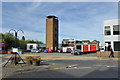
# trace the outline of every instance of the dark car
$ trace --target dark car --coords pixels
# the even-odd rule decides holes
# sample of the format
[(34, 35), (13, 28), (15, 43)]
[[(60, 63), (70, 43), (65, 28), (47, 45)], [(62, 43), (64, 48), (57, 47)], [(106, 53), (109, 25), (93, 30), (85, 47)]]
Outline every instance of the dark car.
[(62, 53), (62, 49), (60, 49), (59, 48), (58, 53)]
[(66, 50), (67, 53), (71, 53), (72, 49), (71, 51), (71, 48), (67, 48), (67, 52)]
[(76, 49), (72, 51), (71, 54), (75, 55), (76, 53), (77, 55), (81, 54), (81, 50), (80, 49)]

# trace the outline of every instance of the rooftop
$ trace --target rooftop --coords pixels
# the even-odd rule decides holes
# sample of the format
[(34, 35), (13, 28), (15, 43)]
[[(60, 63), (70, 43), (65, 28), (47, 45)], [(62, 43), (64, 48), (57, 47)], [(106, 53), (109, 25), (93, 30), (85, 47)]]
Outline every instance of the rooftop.
[(45, 17), (47, 18), (58, 18), (58, 17), (51, 15), (49, 16)]

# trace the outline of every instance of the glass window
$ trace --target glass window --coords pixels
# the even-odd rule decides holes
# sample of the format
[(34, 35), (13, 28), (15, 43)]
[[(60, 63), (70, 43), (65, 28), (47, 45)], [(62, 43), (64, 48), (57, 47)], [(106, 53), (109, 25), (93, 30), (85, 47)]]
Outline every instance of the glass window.
[(110, 51), (111, 43), (112, 42), (104, 42), (109, 44), (107, 45), (109, 46), (105, 46), (105, 51)]
[(55, 41), (55, 44), (57, 44), (57, 41)]
[(119, 29), (119, 25), (113, 25), (113, 35), (119, 35), (120, 33)]
[(55, 34), (55, 38), (57, 38), (57, 34)]
[(110, 26), (105, 26), (105, 29), (104, 34), (107, 35), (111, 35)]
[(75, 42), (70, 42), (73, 43)]
[(118, 42), (114, 42), (114, 51), (120, 51), (120, 41)]
[(65, 42), (64, 40), (63, 44), (67, 44), (66, 40)]
[(67, 43), (70, 44), (70, 42)]
[(55, 31), (57, 31), (57, 28), (55, 26)]

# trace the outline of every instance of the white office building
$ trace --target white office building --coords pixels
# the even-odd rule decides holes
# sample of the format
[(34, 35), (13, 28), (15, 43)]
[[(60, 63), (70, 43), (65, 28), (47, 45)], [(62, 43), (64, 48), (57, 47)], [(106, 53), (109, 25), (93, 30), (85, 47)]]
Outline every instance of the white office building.
[(103, 30), (104, 34), (104, 43), (106, 44), (105, 47), (106, 50), (110, 50), (110, 47), (112, 47), (113, 51), (117, 52), (120, 51), (120, 22), (119, 24), (120, 20), (116, 19), (112, 19), (114, 20), (105, 20), (104, 23), (104, 32)]

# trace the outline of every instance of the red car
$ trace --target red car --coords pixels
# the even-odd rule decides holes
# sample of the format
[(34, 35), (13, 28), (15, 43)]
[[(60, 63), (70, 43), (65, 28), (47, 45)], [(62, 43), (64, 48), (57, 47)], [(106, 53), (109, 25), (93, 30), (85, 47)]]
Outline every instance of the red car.
[(53, 53), (53, 50), (48, 50), (49, 53)]
[(49, 48), (47, 49), (48, 51), (48, 53), (53, 53), (53, 50), (49, 50)]

